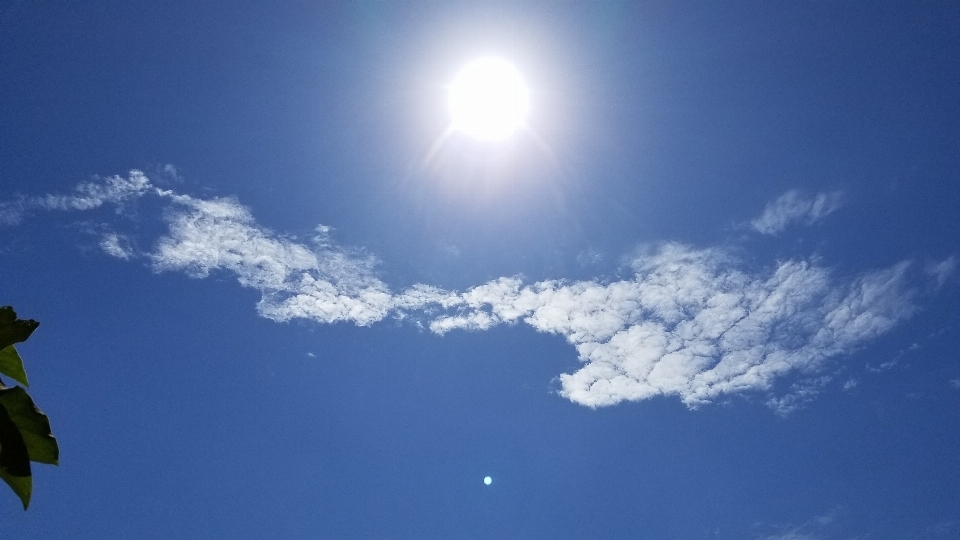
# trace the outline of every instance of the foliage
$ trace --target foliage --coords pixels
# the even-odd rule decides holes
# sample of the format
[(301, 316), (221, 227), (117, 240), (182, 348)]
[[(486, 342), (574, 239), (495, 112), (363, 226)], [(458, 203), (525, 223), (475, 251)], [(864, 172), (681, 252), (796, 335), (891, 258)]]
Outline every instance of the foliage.
[[(25, 510), (29, 505), (32, 489), (31, 461), (58, 465), (59, 448), (52, 434), (47, 416), (38, 409), (24, 388), (18, 386), (8, 387), (0, 379), (0, 478), (7, 483), (20, 498)], [(0, 372), (25, 386), (29, 386), (22, 360), (13, 344), (26, 340), (39, 325), (35, 320), (19, 320), (11, 306), (0, 307)]]

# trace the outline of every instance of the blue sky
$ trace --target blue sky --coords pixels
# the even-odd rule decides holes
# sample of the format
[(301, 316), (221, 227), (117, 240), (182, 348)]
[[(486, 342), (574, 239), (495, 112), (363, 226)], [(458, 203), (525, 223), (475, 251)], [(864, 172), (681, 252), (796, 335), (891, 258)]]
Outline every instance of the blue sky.
[[(25, 514), (13, 494), (3, 490), (2, 538), (512, 538), (954, 539), (960, 530), (960, 319), (957, 265), (960, 254), (960, 6), (954, 3), (676, 2), (279, 3), (21, 2), (0, 6), (0, 301), (42, 325), (21, 348), (37, 403), (48, 413), (61, 447), (61, 467), (34, 466), (35, 498)], [(491, 55), (513, 63), (531, 90), (527, 127), (493, 144), (448, 131), (447, 87), (464, 64)]]

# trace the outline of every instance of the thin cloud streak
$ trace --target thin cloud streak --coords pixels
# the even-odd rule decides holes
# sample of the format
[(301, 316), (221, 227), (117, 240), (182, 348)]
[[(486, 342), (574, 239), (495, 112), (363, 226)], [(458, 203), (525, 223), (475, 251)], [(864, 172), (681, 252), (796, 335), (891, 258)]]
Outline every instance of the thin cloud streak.
[(0, 225), (15, 225), (32, 212), (39, 210), (90, 210), (108, 203), (118, 204), (138, 198), (155, 190), (146, 176), (141, 171), (132, 170), (127, 178), (115, 176), (105, 178), (95, 177), (94, 181), (80, 184), (75, 189), (75, 195), (48, 195), (36, 197), (23, 198), (13, 201), (0, 203)]
[[(241, 285), (262, 292), (257, 308), (261, 316), (280, 322), (302, 319), (323, 323), (350, 322), (364, 327), (389, 317), (411, 321), (439, 335), (456, 330), (484, 331), (500, 324), (526, 324), (540, 332), (562, 335), (576, 350), (583, 365), (576, 371), (559, 375), (560, 395), (583, 406), (599, 407), (671, 394), (692, 408), (740, 393), (766, 393), (770, 407), (785, 413), (809, 400), (830, 380), (822, 373), (839, 357), (849, 354), (914, 314), (916, 292), (909, 279), (911, 263), (903, 262), (847, 280), (835, 278), (828, 269), (806, 260), (784, 261), (762, 271), (749, 270), (727, 250), (668, 243), (632, 261), (632, 277), (614, 282), (548, 280), (525, 285), (520, 277), (503, 277), (458, 293), (421, 283), (396, 294), (376, 276), (376, 259), (337, 245), (322, 225), (308, 243), (288, 238), (258, 224), (248, 209), (232, 198), (201, 199), (154, 187), (142, 172), (132, 171), (127, 178), (113, 177), (79, 187), (75, 195), (39, 197), (20, 201), (22, 210), (84, 210), (148, 195), (163, 201), (168, 230), (145, 257), (156, 272), (178, 271), (198, 279), (222, 270), (233, 274)], [(106, 254), (126, 260), (133, 258), (129, 237), (105, 232), (100, 245)], [(825, 215), (830, 204), (809, 201), (802, 219)], [(769, 208), (788, 208), (781, 199)]]
[(811, 225), (820, 221), (840, 208), (842, 204), (842, 192), (838, 191), (818, 194), (812, 199), (803, 197), (798, 190), (791, 190), (781, 196), (767, 205), (762, 215), (750, 222), (750, 226), (759, 233), (766, 235), (777, 235), (791, 225), (795, 223)]

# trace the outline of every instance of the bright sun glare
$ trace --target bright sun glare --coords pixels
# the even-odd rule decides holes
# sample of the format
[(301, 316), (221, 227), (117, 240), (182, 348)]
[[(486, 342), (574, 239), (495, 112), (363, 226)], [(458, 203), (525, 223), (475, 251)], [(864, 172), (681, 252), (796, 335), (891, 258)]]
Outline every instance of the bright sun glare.
[(449, 87), (449, 106), (453, 119), (453, 129), (478, 139), (493, 142), (503, 140), (525, 125), (526, 117), (529, 105), (529, 92), (519, 72), (512, 64), (496, 58), (484, 58), (471, 62), (460, 71)]

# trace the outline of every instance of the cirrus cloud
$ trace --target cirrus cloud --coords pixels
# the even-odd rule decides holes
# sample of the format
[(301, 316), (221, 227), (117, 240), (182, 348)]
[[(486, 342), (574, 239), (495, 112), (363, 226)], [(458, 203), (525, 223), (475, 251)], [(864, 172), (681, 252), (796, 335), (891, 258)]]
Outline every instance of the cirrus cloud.
[(799, 223), (811, 225), (820, 221), (840, 208), (843, 196), (841, 191), (817, 194), (813, 199), (805, 197), (797, 190), (790, 190), (767, 205), (762, 215), (750, 222), (750, 227), (764, 235), (777, 235), (793, 223)]

